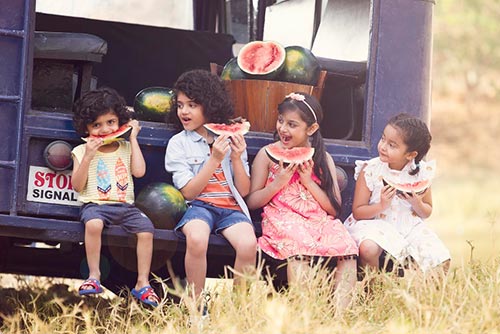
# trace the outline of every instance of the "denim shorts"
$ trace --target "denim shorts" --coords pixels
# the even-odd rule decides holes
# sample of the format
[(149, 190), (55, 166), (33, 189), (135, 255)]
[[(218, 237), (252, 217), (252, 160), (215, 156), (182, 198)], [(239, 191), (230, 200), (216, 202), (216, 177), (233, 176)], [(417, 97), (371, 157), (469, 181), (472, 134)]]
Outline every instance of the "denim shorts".
[(127, 203), (105, 204), (87, 203), (82, 206), (80, 212), (80, 221), (84, 223), (84, 224), (90, 220), (95, 219), (99, 219), (103, 221), (105, 228), (114, 225), (121, 226), (126, 232), (134, 234), (145, 232), (154, 233), (154, 227), (150, 219), (141, 211), (133, 205)]
[(221, 231), (233, 225), (240, 223), (249, 223), (253, 226), (250, 220), (243, 212), (236, 210), (221, 208), (199, 200), (195, 200), (190, 203), (186, 212), (179, 223), (175, 227), (176, 234), (180, 237), (185, 238), (185, 237), (181, 230), (185, 224), (192, 220), (198, 219), (206, 222), (209, 226), (211, 231), (219, 235)]

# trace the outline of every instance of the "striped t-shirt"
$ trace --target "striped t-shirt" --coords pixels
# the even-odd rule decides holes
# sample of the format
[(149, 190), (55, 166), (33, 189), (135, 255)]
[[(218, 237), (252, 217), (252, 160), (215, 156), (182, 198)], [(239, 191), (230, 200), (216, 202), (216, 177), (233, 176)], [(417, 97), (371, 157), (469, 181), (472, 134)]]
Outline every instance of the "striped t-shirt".
[(205, 187), (197, 198), (197, 199), (211, 204), (215, 206), (228, 209), (237, 210), (241, 211), (241, 209), (231, 192), (226, 178), (221, 165), (219, 164), (212, 176)]

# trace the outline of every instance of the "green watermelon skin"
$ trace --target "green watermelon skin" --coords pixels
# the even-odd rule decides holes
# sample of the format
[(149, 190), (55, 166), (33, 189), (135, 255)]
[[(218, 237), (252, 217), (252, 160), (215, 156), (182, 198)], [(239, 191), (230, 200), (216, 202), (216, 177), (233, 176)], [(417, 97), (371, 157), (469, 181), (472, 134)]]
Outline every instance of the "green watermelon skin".
[(289, 46), (285, 48), (286, 52), (286, 56), (284, 65), (278, 77), (278, 80), (288, 82), (315, 86), (317, 83), (321, 69), (318, 61), (314, 55), (310, 50), (300, 46)]
[(173, 229), (180, 220), (187, 209), (183, 195), (173, 186), (169, 184), (160, 182), (156, 182), (150, 184), (143, 188), (136, 198), (135, 203), (136, 207), (146, 214), (153, 223), (156, 229)]
[(134, 101), (134, 110), (139, 120), (158, 122), (166, 122), (166, 117), (171, 108), (171, 103), (174, 93), (172, 89), (164, 87), (147, 87), (136, 94)]
[(234, 57), (226, 63), (222, 71), (221, 75), (221, 79), (224, 80), (238, 80), (245, 79), (247, 78), (246, 73), (242, 71), (238, 65), (237, 61), (237, 57)]

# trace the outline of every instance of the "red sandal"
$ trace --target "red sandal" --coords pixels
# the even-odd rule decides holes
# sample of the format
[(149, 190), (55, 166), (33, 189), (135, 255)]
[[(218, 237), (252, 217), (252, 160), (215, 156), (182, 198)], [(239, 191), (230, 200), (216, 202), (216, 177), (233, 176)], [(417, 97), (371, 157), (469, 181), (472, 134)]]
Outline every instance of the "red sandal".
[[(99, 280), (94, 278), (89, 278), (86, 280), (80, 285), (79, 290), (79, 295), (82, 296), (86, 295), (99, 294), (103, 292), (103, 290)], [(93, 287), (89, 289), (84, 288), (86, 286), (91, 286)]]
[[(146, 286), (138, 290), (135, 289), (135, 288), (131, 290), (132, 295), (138, 300), (145, 304), (149, 305), (150, 306), (156, 307), (158, 306), (158, 302), (160, 299), (151, 286)], [(158, 300), (156, 301), (150, 300), (149, 297), (154, 297), (152, 298)]]

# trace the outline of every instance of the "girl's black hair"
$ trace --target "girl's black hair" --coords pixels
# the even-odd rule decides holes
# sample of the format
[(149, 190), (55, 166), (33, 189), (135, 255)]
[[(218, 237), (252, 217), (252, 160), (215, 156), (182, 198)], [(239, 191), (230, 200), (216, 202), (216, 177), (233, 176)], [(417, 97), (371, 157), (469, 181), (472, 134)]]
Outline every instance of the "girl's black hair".
[[(321, 133), (319, 129), (310, 137), (311, 145), (315, 150), (313, 158), (314, 164), (314, 173), (319, 176), (321, 182), (320, 187), (326, 192), (330, 202), (336, 211), (336, 216), (339, 216), (341, 212), (341, 206), (336, 197), (333, 188), (334, 182), (326, 158), (327, 153)], [(312, 112), (304, 102), (287, 97), (278, 105), (278, 113), (281, 114), (287, 111), (296, 110), (300, 111), (300, 115), (302, 119), (306, 123), (308, 127), (316, 123), (320, 124), (323, 119), (323, 110), (318, 100), (314, 97), (306, 93), (300, 92), (294, 93), (305, 96), (305, 102), (311, 107), (314, 112), (316, 120)], [(277, 133), (275, 133), (275, 139), (277, 139)]]
[(426, 123), (421, 120), (406, 113), (401, 113), (389, 119), (388, 124), (400, 130), (404, 142), (408, 148), (408, 152), (416, 151), (417, 153), (415, 160), (416, 167), (409, 172), (410, 175), (416, 175), (420, 170), (419, 162), (427, 155), (430, 148), (432, 137)]
[(116, 114), (119, 119), (119, 124), (120, 126), (127, 123), (131, 118), (131, 114), (127, 108), (125, 99), (113, 89), (108, 87), (104, 87), (86, 92), (73, 104), (73, 124), (76, 131), (80, 136), (88, 136), (87, 125), (92, 123), (100, 116), (112, 111)]
[(228, 93), (222, 80), (216, 75), (204, 70), (189, 70), (182, 74), (177, 80), (174, 85), (174, 90), (175, 94), (173, 98), (167, 122), (175, 125), (177, 129), (181, 130), (183, 128), (177, 115), (177, 95), (180, 91), (196, 103), (202, 105), (207, 122), (212, 123), (227, 123), (233, 115), (233, 105)]

